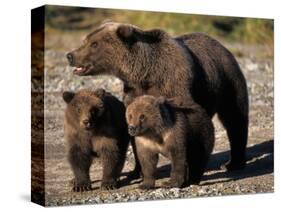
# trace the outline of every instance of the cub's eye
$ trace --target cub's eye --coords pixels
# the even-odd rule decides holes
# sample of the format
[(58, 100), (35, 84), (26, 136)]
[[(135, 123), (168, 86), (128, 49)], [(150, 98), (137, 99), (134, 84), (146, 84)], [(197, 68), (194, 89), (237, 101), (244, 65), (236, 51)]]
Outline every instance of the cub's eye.
[(145, 117), (142, 113), (139, 118), (140, 121), (142, 121), (146, 118)]
[(92, 48), (96, 48), (98, 45), (98, 43), (97, 42), (93, 42), (91, 45)]
[(81, 111), (82, 110), (78, 107), (79, 108), (76, 108), (77, 113), (80, 113)]
[[(98, 106), (99, 108), (103, 108), (104, 107), (104, 103), (102, 101)], [(97, 110), (98, 110), (98, 109), (97, 108)]]
[(98, 113), (98, 110), (95, 108), (94, 107), (91, 111), (91, 115), (93, 116)]
[(130, 121), (132, 119), (132, 115), (130, 113), (128, 118), (129, 118)]

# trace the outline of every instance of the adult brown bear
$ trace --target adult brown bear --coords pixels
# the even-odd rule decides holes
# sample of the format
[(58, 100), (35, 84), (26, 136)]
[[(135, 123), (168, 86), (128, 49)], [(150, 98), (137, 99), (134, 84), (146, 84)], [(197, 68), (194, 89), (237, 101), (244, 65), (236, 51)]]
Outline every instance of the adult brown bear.
[(216, 40), (202, 33), (196, 33), (173, 37), (164, 31), (159, 29), (154, 29), (146, 31), (129, 24), (125, 24), (109, 22), (102, 25), (87, 36), (83, 44), (75, 50), (66, 55), (70, 65), (76, 67), (73, 73), (81, 76), (88, 75), (93, 75), (108, 74), (116, 76), (124, 82), (125, 102), (129, 102), (135, 97), (144, 94), (149, 94), (155, 96), (176, 97), (181, 97), (184, 105), (200, 104), (206, 111), (211, 118), (216, 113), (226, 129), (230, 141), (231, 151), (231, 159), (226, 165), (226, 169), (231, 170), (240, 168), (245, 165), (246, 157), (245, 152), (248, 134), (248, 97), (246, 81), (236, 60), (232, 54)]

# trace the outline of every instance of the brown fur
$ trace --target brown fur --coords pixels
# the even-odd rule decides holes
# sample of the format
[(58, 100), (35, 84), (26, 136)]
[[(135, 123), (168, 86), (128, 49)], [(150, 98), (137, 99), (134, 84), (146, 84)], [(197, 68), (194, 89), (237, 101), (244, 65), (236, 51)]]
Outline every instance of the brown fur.
[(181, 98), (185, 106), (197, 104), (204, 108), (209, 116), (213, 117), (216, 112), (227, 131), (231, 147), (231, 162), (227, 164), (227, 168), (231, 170), (240, 168), (244, 166), (246, 158), (245, 152), (248, 134), (248, 97), (246, 81), (238, 64), (233, 55), (217, 41), (207, 35), (200, 33), (196, 33), (173, 37), (161, 29), (143, 30), (133, 25), (110, 22), (102, 25), (89, 35), (81, 47), (71, 52), (67, 56), (71, 65), (84, 68), (78, 69), (73, 73), (83, 76), (88, 75), (110, 74), (119, 78), (124, 82), (125, 104), (129, 104), (136, 96), (147, 94), (155, 96), (164, 96), (168, 98), (177, 96)]
[(74, 180), (73, 190), (78, 191), (91, 190), (91, 184), (89, 171), (93, 158), (97, 157), (101, 158), (103, 168), (103, 172), (101, 188), (112, 189), (116, 187), (117, 180), (122, 170), (125, 160), (126, 152), (130, 137), (127, 132), (127, 126), (125, 118), (125, 106), (115, 97), (101, 89), (95, 91), (85, 90), (81, 90), (77, 93), (69, 92), (63, 92), (63, 98), (67, 105), (65, 112), (65, 138), (68, 148), (68, 159), (75, 177)]
[(194, 183), (199, 183), (214, 145), (214, 131), (212, 123), (206, 112), (202, 108), (192, 104), (188, 109), (179, 104), (173, 99), (166, 100), (162, 97), (157, 98), (149, 95), (145, 95), (136, 98), (127, 108), (126, 113), (126, 117), (128, 124), (130, 135), (135, 136), (137, 150), (142, 170), (144, 176), (144, 180), (140, 187), (144, 189), (153, 188), (155, 183), (156, 169), (158, 158), (158, 153), (162, 154), (170, 159), (172, 167), (170, 181), (163, 186), (172, 187), (180, 187)]

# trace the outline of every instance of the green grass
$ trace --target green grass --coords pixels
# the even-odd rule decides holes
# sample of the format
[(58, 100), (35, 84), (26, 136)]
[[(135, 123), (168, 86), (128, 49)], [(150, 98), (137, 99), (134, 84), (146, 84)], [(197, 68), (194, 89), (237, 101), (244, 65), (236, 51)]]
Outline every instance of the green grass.
[(97, 26), (105, 20), (110, 20), (120, 22), (130, 23), (145, 29), (158, 28), (164, 29), (173, 35), (177, 35), (185, 33), (196, 32), (204, 32), (214, 37), (222, 39), (226, 41), (253, 44), (259, 44), (273, 46), (274, 25), (273, 20), (268, 19), (248, 18), (241, 18), (217, 16), (195, 15), (172, 13), (150, 12), (142, 11), (122, 10), (108, 9), (92, 9), (75, 7), (47, 6), (47, 26), (63, 30), (83, 30)]

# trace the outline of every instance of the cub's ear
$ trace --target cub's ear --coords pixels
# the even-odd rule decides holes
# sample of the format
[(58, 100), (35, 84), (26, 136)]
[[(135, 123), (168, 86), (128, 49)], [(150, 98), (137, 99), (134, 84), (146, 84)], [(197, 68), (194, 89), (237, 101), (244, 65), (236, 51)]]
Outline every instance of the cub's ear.
[(106, 93), (107, 92), (103, 89), (96, 89), (98, 90), (94, 91), (94, 93), (98, 98), (103, 99)]
[(179, 97), (172, 97), (174, 98), (170, 98), (166, 99), (166, 103), (174, 107), (178, 108), (185, 109), (183, 100)]
[(166, 98), (163, 96), (161, 96), (157, 98), (156, 99), (155, 103), (159, 105), (164, 104), (166, 102)]
[(121, 39), (126, 41), (127, 40), (133, 40), (135, 37), (135, 28), (133, 26), (127, 25), (122, 25), (118, 27), (117, 30), (117, 34)]
[(123, 99), (123, 102), (126, 108), (133, 102), (134, 98), (133, 97), (129, 95), (125, 95)]
[(67, 104), (70, 103), (73, 98), (74, 98), (75, 94), (75, 93), (70, 91), (67, 91), (63, 92), (63, 93), (62, 97), (63, 95), (63, 99)]
[(187, 113), (192, 113), (199, 110), (199, 107), (193, 103), (187, 104), (185, 104), (185, 103), (181, 97), (175, 97), (167, 99), (166, 100), (166, 104), (167, 104), (174, 108), (174, 109), (183, 111)]
[(183, 100), (180, 97), (166, 98), (162, 96), (161, 96), (157, 98), (156, 102), (159, 104), (166, 104), (178, 109), (187, 109), (187, 108), (184, 104)]

